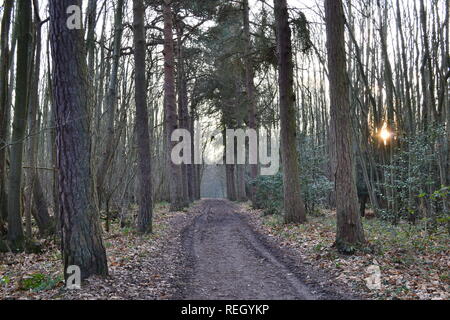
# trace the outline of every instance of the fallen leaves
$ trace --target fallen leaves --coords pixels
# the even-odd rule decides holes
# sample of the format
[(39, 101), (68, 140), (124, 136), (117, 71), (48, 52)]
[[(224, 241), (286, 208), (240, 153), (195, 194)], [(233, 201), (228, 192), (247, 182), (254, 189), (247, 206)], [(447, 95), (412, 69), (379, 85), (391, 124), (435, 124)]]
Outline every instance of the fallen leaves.
[[(445, 231), (431, 236), (420, 230), (405, 225), (393, 226), (373, 219), (365, 221), (365, 232), (371, 248), (368, 253), (360, 252), (352, 256), (341, 256), (333, 247), (335, 236), (335, 213), (327, 210), (320, 216), (309, 217), (308, 223), (300, 226), (288, 225), (283, 225), (280, 216), (264, 216), (261, 211), (252, 209), (248, 203), (242, 206), (241, 214), (246, 215), (251, 225), (260, 232), (268, 236), (280, 246), (293, 249), (302, 261), (325, 271), (336, 281), (358, 291), (363, 296), (373, 299), (450, 299), (450, 258), (450, 240)], [(380, 270), (380, 286), (368, 286), (367, 278), (371, 275), (369, 270), (375, 266)]]
[(159, 206), (155, 209), (154, 220), (154, 233), (147, 236), (140, 236), (129, 230), (120, 229), (117, 224), (112, 224), (110, 233), (106, 234), (104, 240), (108, 258), (109, 276), (105, 278), (97, 277), (91, 277), (82, 284), (81, 290), (65, 290), (62, 275), (63, 268), (59, 249), (53, 242), (49, 242), (44, 245), (45, 251), (41, 254), (0, 254), (0, 299), (63, 299), (86, 300), (116, 300), (133, 299), (137, 300), (158, 299), (169, 299), (176, 291), (175, 286), (181, 271), (177, 262), (181, 260), (182, 251), (179, 237), (176, 235), (190, 222), (191, 216), (185, 212), (168, 213), (168, 206)]

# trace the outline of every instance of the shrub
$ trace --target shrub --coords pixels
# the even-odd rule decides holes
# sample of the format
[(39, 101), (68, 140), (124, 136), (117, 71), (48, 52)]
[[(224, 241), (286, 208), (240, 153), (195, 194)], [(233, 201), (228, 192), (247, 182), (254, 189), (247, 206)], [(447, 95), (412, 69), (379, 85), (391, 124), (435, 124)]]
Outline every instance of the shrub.
[[(326, 151), (324, 146), (315, 146), (312, 140), (307, 137), (301, 139), (299, 156), (301, 165), (300, 170), (300, 179), (303, 199), (304, 199), (306, 210), (308, 214), (314, 214), (317, 208), (325, 204), (327, 196), (331, 191), (333, 186), (326, 176), (323, 169), (325, 168), (328, 160), (326, 156)], [(281, 214), (283, 207), (283, 174), (280, 172), (273, 176), (259, 176), (256, 180), (251, 182), (256, 188), (255, 200), (253, 206), (258, 209), (264, 209), (265, 215), (276, 214)]]
[(55, 278), (50, 277), (45, 275), (41, 273), (37, 273), (30, 275), (23, 278), (19, 281), (19, 286), (20, 290), (29, 291), (27, 290), (39, 291), (48, 290), (53, 288), (62, 281), (62, 275)]
[(380, 218), (390, 221), (397, 224), (401, 219), (405, 219), (415, 223), (418, 218), (423, 217), (431, 218), (435, 221), (437, 217), (443, 217), (448, 216), (448, 212), (444, 212), (442, 204), (446, 196), (448, 200), (448, 188), (446, 194), (444, 186), (439, 186), (436, 181), (436, 172), (437, 154), (434, 149), (434, 141), (437, 141), (444, 133), (442, 128), (431, 128), (427, 133), (419, 132), (413, 137), (399, 137), (398, 143), (393, 155), (389, 164), (379, 166), (384, 174), (384, 180), (376, 185), (381, 197), (385, 199), (389, 205), (384, 209), (379, 212)]

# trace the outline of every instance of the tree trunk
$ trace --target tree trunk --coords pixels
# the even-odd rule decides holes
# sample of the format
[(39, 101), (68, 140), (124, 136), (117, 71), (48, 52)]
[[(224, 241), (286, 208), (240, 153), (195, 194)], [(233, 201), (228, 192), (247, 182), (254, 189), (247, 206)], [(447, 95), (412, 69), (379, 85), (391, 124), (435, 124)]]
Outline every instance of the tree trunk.
[(23, 143), (25, 136), (27, 120), (27, 112), (29, 88), (28, 89), (29, 73), (29, 57), (31, 41), (31, 22), (32, 16), (31, 1), (27, 0), (20, 0), (17, 7), (18, 13), (18, 36), (17, 59), (17, 69), (14, 116), (11, 151), (10, 158), (10, 174), (8, 194), (8, 240), (12, 250), (23, 250), (24, 238), (21, 214), (21, 195), (22, 177)]
[(92, 82), (95, 76), (95, 37), (95, 33), (97, 14), (97, 0), (89, 0), (87, 10), (87, 27), (86, 44), (87, 54), (88, 66), (88, 70), (91, 70), (93, 72), (90, 76)]
[(2, 224), (2, 220), (7, 220), (7, 206), (6, 183), (6, 140), (8, 124), (7, 120), (8, 96), (8, 75), (11, 57), (9, 57), (9, 35), (11, 23), (11, 18), (13, 10), (13, 1), (5, 1), (0, 33), (0, 229)]
[[(247, 95), (248, 113), (248, 126), (250, 129), (257, 130), (256, 107), (255, 91), (254, 80), (254, 69), (253, 60), (251, 54), (252, 45), (251, 47), (250, 25), (249, 8), (248, 0), (244, 0), (243, 3), (244, 8), (243, 24), (244, 28), (245, 62), (245, 74)], [(258, 175), (258, 164), (250, 164), (250, 179), (255, 180)], [(255, 186), (250, 186), (250, 198), (254, 201), (255, 191), (256, 193)]]
[(149, 133), (146, 88), (145, 61), (146, 44), (145, 39), (145, 20), (144, 22), (145, 10), (143, 0), (133, 0), (134, 28), (134, 37), (135, 77), (136, 124), (136, 128), (138, 161), (139, 202), (138, 231), (142, 233), (152, 232), (152, 208), (153, 204), (152, 195), (151, 162)]
[(336, 145), (335, 191), (336, 195), (337, 217), (337, 229), (336, 244), (340, 250), (348, 251), (351, 245), (362, 244), (364, 241), (364, 235), (359, 213), (358, 208), (358, 202), (356, 186), (353, 173), (353, 167), (351, 135), (351, 119), (350, 108), (349, 87), (346, 64), (344, 24), (345, 17), (342, 4), (342, 0), (325, 0), (325, 10), (326, 16), (328, 61), (329, 75), (331, 108), (330, 106), (331, 120), (334, 125), (334, 134)]
[[(56, 118), (57, 120), (56, 107), (53, 98), (52, 91), (53, 93), (53, 82), (51, 78), (51, 73), (49, 72), (47, 77), (48, 87), (48, 91), (50, 107), (50, 119), (49, 124), (50, 128), (50, 145), (49, 152), (51, 155), (51, 163), (53, 168), (52, 179), (52, 185), (53, 207), (54, 217), (57, 231), (61, 230), (60, 225), (60, 218), (58, 214), (60, 212), (59, 189), (58, 173), (57, 168), (58, 166), (57, 161), (56, 130)], [(49, 45), (47, 48), (47, 61), (48, 65), (51, 65), (51, 55)]]
[[(104, 182), (113, 161), (119, 138), (116, 137), (114, 123), (115, 118), (117, 101), (117, 82), (121, 48), (121, 44), (123, 29), (122, 23), (123, 19), (123, 12), (124, 0), (118, 0), (116, 8), (114, 27), (113, 58), (110, 79), (109, 78), (108, 91), (106, 97), (106, 106), (108, 115), (107, 120), (107, 136), (105, 146), (105, 152), (98, 170), (96, 178), (96, 185), (99, 202), (103, 199), (104, 189)], [(101, 208), (101, 203), (99, 203), (99, 207)]]
[(69, 266), (74, 265), (80, 267), (82, 280), (94, 275), (108, 275), (106, 254), (102, 239), (102, 233), (99, 221), (99, 217), (93, 198), (94, 189), (91, 177), (90, 154), (91, 156), (89, 114), (89, 108), (91, 103), (88, 86), (89, 82), (87, 73), (86, 54), (82, 30), (68, 30), (67, 25), (67, 17), (66, 10), (71, 5), (82, 5), (81, 0), (51, 0), (49, 4), (50, 20), (50, 40), (52, 48), (53, 68), (53, 93), (57, 119), (56, 124), (59, 176), (60, 213), (61, 227), (61, 242), (64, 265), (64, 272), (66, 280), (69, 275), (65, 272)]
[[(236, 200), (242, 202), (244, 202), (248, 200), (247, 196), (246, 187), (245, 166), (245, 164), (236, 164), (235, 166), (236, 190)], [(238, 144), (237, 139), (233, 139), (234, 145), (234, 158), (236, 162), (237, 160), (237, 156)], [(241, 128), (242, 126), (241, 120), (238, 120), (238, 127)]]
[[(37, 166), (37, 158), (39, 150), (39, 139), (40, 121), (38, 121), (39, 107), (39, 84), (41, 60), (41, 30), (42, 24), (39, 15), (39, 5), (38, 0), (34, 0), (35, 10), (35, 42), (36, 44), (34, 68), (30, 87), (29, 118), (29, 131), (31, 138), (29, 142), (28, 157), (30, 160), (30, 166), (28, 184), (31, 188), (31, 197), (35, 210), (31, 210), (39, 229), (41, 236), (47, 236), (54, 233), (54, 222), (49, 214), (47, 202), (41, 183)], [(32, 207), (30, 202), (30, 209)]]
[[(335, 174), (337, 165), (336, 162), (337, 159), (336, 154), (336, 148), (335, 123), (331, 120), (330, 120), (328, 136), (328, 153), (329, 159), (328, 166), (330, 182), (335, 186), (335, 178), (336, 178)], [(328, 194), (328, 204), (330, 208), (336, 208), (336, 194), (334, 189)]]
[[(198, 172), (200, 171), (199, 165), (193, 163), (192, 168), (192, 186), (193, 200), (199, 200), (200, 198), (200, 184)], [(191, 140), (191, 159), (194, 160), (195, 158), (195, 146), (194, 144), (195, 138), (194, 138), (196, 133), (195, 130), (195, 119), (197, 118), (196, 111), (196, 106), (193, 104), (191, 104), (190, 117), (190, 131), (192, 139)]]
[(164, 26), (164, 72), (165, 76), (164, 83), (164, 94), (166, 137), (166, 150), (169, 173), (170, 192), (171, 206), (170, 211), (176, 211), (181, 210), (186, 204), (183, 197), (183, 190), (181, 166), (174, 164), (171, 158), (171, 152), (176, 143), (171, 141), (171, 136), (174, 130), (178, 129), (178, 124), (175, 89), (174, 66), (175, 66), (174, 53), (173, 26), (173, 18), (169, 0), (164, 0), (163, 4)]
[[(182, 38), (183, 36), (183, 32), (180, 22), (177, 26), (177, 57), (178, 61), (177, 66), (177, 75), (178, 97), (179, 128), (189, 130), (190, 120), (188, 108), (187, 79), (186, 79), (184, 63), (184, 51)], [(192, 196), (192, 164), (181, 164), (182, 181), (184, 202), (189, 203), (193, 197)]]
[(235, 174), (235, 165), (227, 164), (225, 165), (226, 169), (226, 180), (227, 196), (228, 200), (232, 201), (236, 201), (237, 199), (236, 185)]
[(402, 25), (402, 18), (400, 6), (400, 0), (396, 0), (397, 12), (397, 32), (400, 39), (401, 49), (401, 74), (402, 72), (405, 88), (405, 103), (407, 115), (408, 122), (407, 127), (409, 134), (414, 135), (415, 133), (414, 115), (412, 110), (411, 87), (408, 71), (406, 48)]
[(427, 17), (424, 4), (424, 0), (420, 0), (420, 20), (421, 22), (424, 53), (422, 69), (422, 80), (424, 95), (424, 100), (423, 104), (425, 112), (427, 112), (429, 117), (428, 121), (432, 122), (440, 120), (436, 110), (435, 86), (434, 81), (432, 63), (432, 57), (430, 51), (429, 36), (427, 22)]
[(306, 222), (306, 215), (305, 206), (301, 195), (299, 163), (296, 138), (295, 95), (293, 91), (293, 66), (291, 36), (291, 31), (289, 25), (289, 19), (286, 0), (274, 0), (276, 27), (277, 36), (278, 56), (280, 108), (282, 161), (284, 168), (283, 180), (284, 198), (284, 219), (285, 223), (302, 223)]
[[(395, 89), (393, 79), (392, 67), (389, 58), (388, 48), (387, 41), (388, 23), (387, 19), (388, 15), (387, 10), (387, 3), (385, 3), (384, 9), (379, 8), (380, 14), (380, 28), (379, 30), (381, 46), (381, 54), (384, 66), (383, 78), (386, 95), (387, 119), (388, 130), (395, 131), (394, 120), (394, 95)], [(393, 144), (389, 144), (389, 149), (391, 150)]]
[(237, 200), (243, 202), (247, 201), (248, 199), (246, 194), (245, 181), (245, 165), (241, 165), (239, 164), (235, 166), (236, 170), (236, 184)]

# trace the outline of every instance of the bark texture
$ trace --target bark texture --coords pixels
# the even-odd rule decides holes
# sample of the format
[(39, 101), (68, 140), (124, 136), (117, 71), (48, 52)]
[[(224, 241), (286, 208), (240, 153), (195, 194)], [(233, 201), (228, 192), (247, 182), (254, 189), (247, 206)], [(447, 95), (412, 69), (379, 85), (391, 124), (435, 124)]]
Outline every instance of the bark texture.
[(31, 26), (32, 16), (31, 1), (27, 0), (19, 0), (17, 8), (18, 30), (17, 59), (17, 74), (16, 78), (14, 118), (13, 124), (10, 159), (10, 167), (8, 197), (8, 240), (12, 250), (22, 250), (24, 245), (24, 237), (21, 213), (22, 213), (21, 200), (23, 145), (26, 131), (29, 87), (29, 69), (30, 61), (29, 57), (31, 42)]
[(296, 132), (295, 101), (295, 95), (293, 89), (293, 66), (291, 36), (291, 31), (289, 25), (289, 19), (286, 0), (274, 0), (274, 4), (276, 24), (278, 54), (280, 109), (281, 135), (281, 153), (284, 173), (283, 178), (284, 202), (284, 217), (285, 223), (302, 223), (306, 222), (306, 215), (305, 206), (301, 195), (299, 162), (297, 150)]
[(169, 175), (171, 207), (171, 211), (177, 211), (183, 208), (186, 204), (183, 195), (183, 183), (181, 167), (182, 166), (174, 164), (171, 158), (171, 151), (176, 144), (176, 142), (171, 142), (171, 135), (178, 127), (177, 107), (176, 103), (174, 67), (175, 67), (173, 31), (173, 17), (172, 10), (170, 6), (170, 1), (164, 0), (163, 4), (164, 26), (164, 73), (165, 77), (164, 82), (165, 125), (166, 127), (166, 147)]
[(353, 173), (353, 161), (352, 156), (350, 104), (349, 87), (346, 64), (344, 26), (344, 12), (341, 0), (325, 0), (325, 8), (326, 18), (328, 61), (330, 89), (331, 115), (332, 126), (335, 143), (336, 166), (335, 168), (335, 185), (337, 216), (337, 226), (336, 245), (341, 249), (347, 249), (352, 245), (364, 243), (364, 235), (359, 213), (358, 208), (358, 202), (356, 186)]
[(151, 162), (150, 147), (146, 89), (145, 60), (145, 29), (144, 22), (145, 8), (142, 0), (133, 0), (134, 27), (135, 87), (136, 117), (136, 129), (138, 160), (138, 176), (139, 190), (138, 194), (139, 200), (138, 231), (142, 233), (152, 232), (152, 193)]
[[(248, 122), (247, 124), (249, 128), (255, 130), (257, 129), (256, 106), (255, 92), (254, 77), (254, 66), (252, 57), (251, 53), (252, 49), (251, 37), (250, 28), (250, 22), (249, 5), (248, 0), (244, 0), (243, 3), (244, 8), (243, 23), (244, 29), (245, 61), (245, 75), (247, 95), (248, 115)], [(258, 165), (252, 164), (249, 165), (250, 171), (250, 179), (255, 180), (258, 175)], [(254, 201), (255, 193), (256, 191), (254, 186), (250, 186), (250, 193), (249, 195), (252, 201)]]
[(11, 18), (13, 10), (13, 1), (6, 1), (4, 5), (0, 34), (0, 227), (1, 229), (2, 220), (7, 220), (7, 206), (6, 183), (6, 145), (7, 127), (8, 101), (8, 73), (10, 64), (9, 49), (9, 35), (11, 24)]
[[(188, 107), (188, 103), (187, 81), (185, 72), (185, 68), (183, 40), (183, 22), (179, 21), (177, 24), (177, 74), (178, 100), (179, 128), (183, 129), (190, 130), (190, 117)], [(184, 202), (189, 203), (193, 199), (192, 188), (192, 164), (182, 164), (181, 167), (182, 176), (183, 194)]]
[(124, 0), (118, 0), (116, 9), (114, 27), (113, 54), (111, 74), (109, 80), (108, 89), (105, 102), (108, 114), (107, 119), (107, 133), (104, 156), (96, 175), (96, 185), (99, 201), (99, 206), (101, 209), (101, 204), (103, 199), (105, 179), (112, 164), (115, 152), (116, 151), (119, 138), (116, 134), (115, 125), (114, 121), (116, 112), (117, 100), (117, 92), (118, 72), (120, 59), (121, 43), (123, 31), (122, 21), (123, 23), (123, 12)]
[(38, 0), (33, 0), (35, 9), (34, 14), (35, 51), (34, 68), (30, 89), (29, 114), (29, 133), (31, 137), (29, 140), (28, 157), (30, 162), (30, 166), (28, 183), (31, 189), (32, 204), (30, 203), (31, 212), (38, 226), (41, 236), (48, 236), (53, 234), (55, 230), (54, 222), (49, 213), (46, 196), (42, 186), (38, 170), (37, 168), (38, 164), (39, 140), (40, 122), (39, 85), (39, 79), (41, 68), (41, 58), (42, 22), (39, 16), (39, 4)]
[(90, 160), (91, 151), (90, 141), (89, 108), (92, 107), (88, 92), (88, 79), (85, 48), (83, 36), (83, 30), (69, 30), (66, 25), (67, 17), (66, 10), (71, 5), (77, 5), (81, 7), (81, 0), (51, 0), (49, 4), (50, 14), (50, 38), (53, 62), (53, 93), (56, 110), (57, 157), (59, 170), (59, 185), (61, 236), (61, 243), (64, 262), (65, 277), (69, 276), (66, 272), (68, 266), (75, 265), (81, 269), (81, 278), (85, 279), (92, 275), (108, 275), (107, 262), (98, 215), (93, 197), (94, 188), (92, 182)]

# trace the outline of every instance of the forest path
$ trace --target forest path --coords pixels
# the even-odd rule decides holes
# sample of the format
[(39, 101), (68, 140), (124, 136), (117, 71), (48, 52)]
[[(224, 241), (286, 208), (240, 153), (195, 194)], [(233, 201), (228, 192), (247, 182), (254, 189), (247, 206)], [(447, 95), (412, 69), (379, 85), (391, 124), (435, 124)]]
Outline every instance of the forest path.
[(183, 243), (185, 251), (188, 255), (188, 271), (185, 288), (183, 289), (182, 298), (195, 300), (204, 299), (224, 299), (228, 300), (251, 299), (281, 299), (285, 300), (302, 299), (308, 300), (325, 298), (315, 294), (313, 289), (299, 279), (294, 267), (286, 263), (279, 252), (263, 243), (260, 235), (253, 231), (242, 216), (238, 213), (239, 209), (236, 205), (226, 200), (209, 199), (203, 201), (196, 209), (201, 210), (200, 214), (191, 225), (184, 230)]

